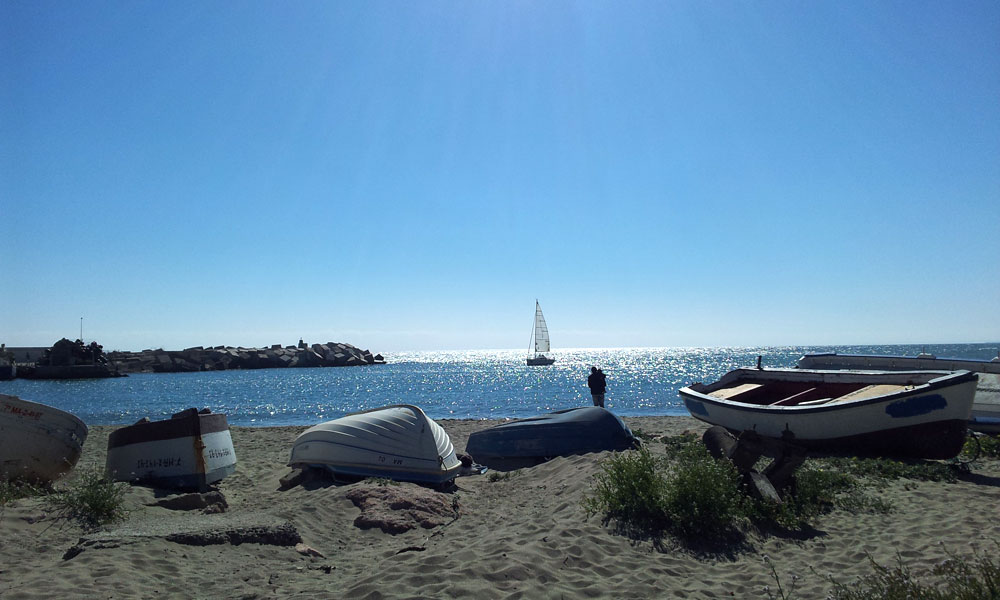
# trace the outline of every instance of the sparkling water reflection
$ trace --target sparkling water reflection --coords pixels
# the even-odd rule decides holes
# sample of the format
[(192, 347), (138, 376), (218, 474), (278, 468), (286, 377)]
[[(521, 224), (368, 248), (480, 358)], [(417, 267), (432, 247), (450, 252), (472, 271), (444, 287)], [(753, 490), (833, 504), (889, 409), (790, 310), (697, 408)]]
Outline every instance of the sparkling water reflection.
[(608, 376), (607, 407), (622, 416), (687, 415), (676, 390), (696, 381), (711, 381), (735, 367), (753, 365), (759, 355), (765, 367), (791, 367), (803, 353), (831, 351), (846, 353), (915, 355), (925, 349), (940, 356), (989, 359), (997, 355), (998, 344), (900, 346), (589, 349), (573, 349), (551, 352), (557, 363), (546, 367), (527, 367), (523, 350), (400, 353), (388, 357), (389, 364), (369, 367), (289, 369), (171, 374), (140, 374), (118, 379), (82, 381), (0, 381), (0, 392), (66, 409), (92, 425), (132, 423), (143, 417), (158, 419), (192, 406), (225, 413), (233, 426), (310, 425), (360, 410), (401, 403), (416, 404), (434, 418), (488, 419), (521, 418), (561, 409), (592, 404), (585, 380), (592, 365), (600, 366)]

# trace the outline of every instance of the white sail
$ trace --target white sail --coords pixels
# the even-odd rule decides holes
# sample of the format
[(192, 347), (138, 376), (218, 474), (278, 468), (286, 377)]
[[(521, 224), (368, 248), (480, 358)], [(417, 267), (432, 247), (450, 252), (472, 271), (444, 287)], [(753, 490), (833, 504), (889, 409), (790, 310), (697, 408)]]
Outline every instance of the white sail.
[(550, 343), (548, 329), (539, 304), (536, 299), (536, 308), (534, 330), (534, 348), (536, 353), (544, 353), (550, 351)]

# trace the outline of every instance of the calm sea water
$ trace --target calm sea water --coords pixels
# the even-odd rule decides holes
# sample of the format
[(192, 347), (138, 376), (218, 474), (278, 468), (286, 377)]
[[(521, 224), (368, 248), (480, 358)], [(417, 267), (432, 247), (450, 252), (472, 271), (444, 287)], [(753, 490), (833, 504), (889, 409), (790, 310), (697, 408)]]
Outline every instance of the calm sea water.
[(547, 367), (526, 367), (522, 350), (403, 353), (387, 356), (387, 365), (364, 367), (259, 370), (172, 374), (135, 374), (125, 378), (75, 381), (39, 381), (19, 380), (0, 382), (0, 392), (47, 404), (74, 413), (90, 425), (129, 424), (147, 416), (155, 420), (193, 406), (227, 414), (230, 425), (251, 426), (311, 425), (360, 410), (401, 403), (418, 405), (432, 418), (484, 419), (521, 418), (570, 407), (592, 405), (586, 380), (591, 365), (600, 366), (608, 376), (607, 407), (622, 416), (687, 415), (676, 391), (692, 382), (711, 382), (734, 367), (754, 365), (759, 355), (765, 367), (791, 367), (803, 353), (834, 351), (845, 353), (917, 355), (922, 349), (942, 357), (991, 359), (997, 355), (999, 343), (985, 344), (798, 347), (586, 349), (553, 351), (557, 363)]

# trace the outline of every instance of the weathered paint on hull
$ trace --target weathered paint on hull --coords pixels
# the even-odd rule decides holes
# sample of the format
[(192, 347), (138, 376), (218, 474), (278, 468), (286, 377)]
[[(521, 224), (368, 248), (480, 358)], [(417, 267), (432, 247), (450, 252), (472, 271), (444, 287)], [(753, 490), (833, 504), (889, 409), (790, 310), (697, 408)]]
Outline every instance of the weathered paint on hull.
[(72, 469), (79, 459), (88, 430), (83, 421), (70, 413), (41, 404), (24, 400), (14, 396), (0, 394), (0, 480), (19, 479), (43, 482), (52, 481)]
[(106, 468), (107, 475), (115, 480), (146, 483), (162, 487), (181, 489), (194, 488), (201, 489), (235, 472), (237, 461), (225, 414), (206, 414), (138, 424), (115, 431), (110, 435)]

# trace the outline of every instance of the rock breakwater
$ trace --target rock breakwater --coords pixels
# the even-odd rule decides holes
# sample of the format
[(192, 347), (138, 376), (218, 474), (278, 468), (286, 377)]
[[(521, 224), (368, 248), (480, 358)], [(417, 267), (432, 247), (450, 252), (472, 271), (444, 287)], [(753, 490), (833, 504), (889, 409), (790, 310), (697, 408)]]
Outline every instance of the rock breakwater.
[(368, 350), (362, 350), (350, 344), (330, 342), (309, 345), (300, 340), (298, 346), (282, 346), (278, 344), (263, 348), (251, 348), (224, 346), (208, 347), (193, 347), (178, 351), (156, 350), (149, 349), (137, 352), (114, 351), (107, 354), (108, 360), (122, 373), (144, 373), (191, 372), (221, 370), (283, 368), (361, 366), (385, 363), (381, 354), (374, 355)]

